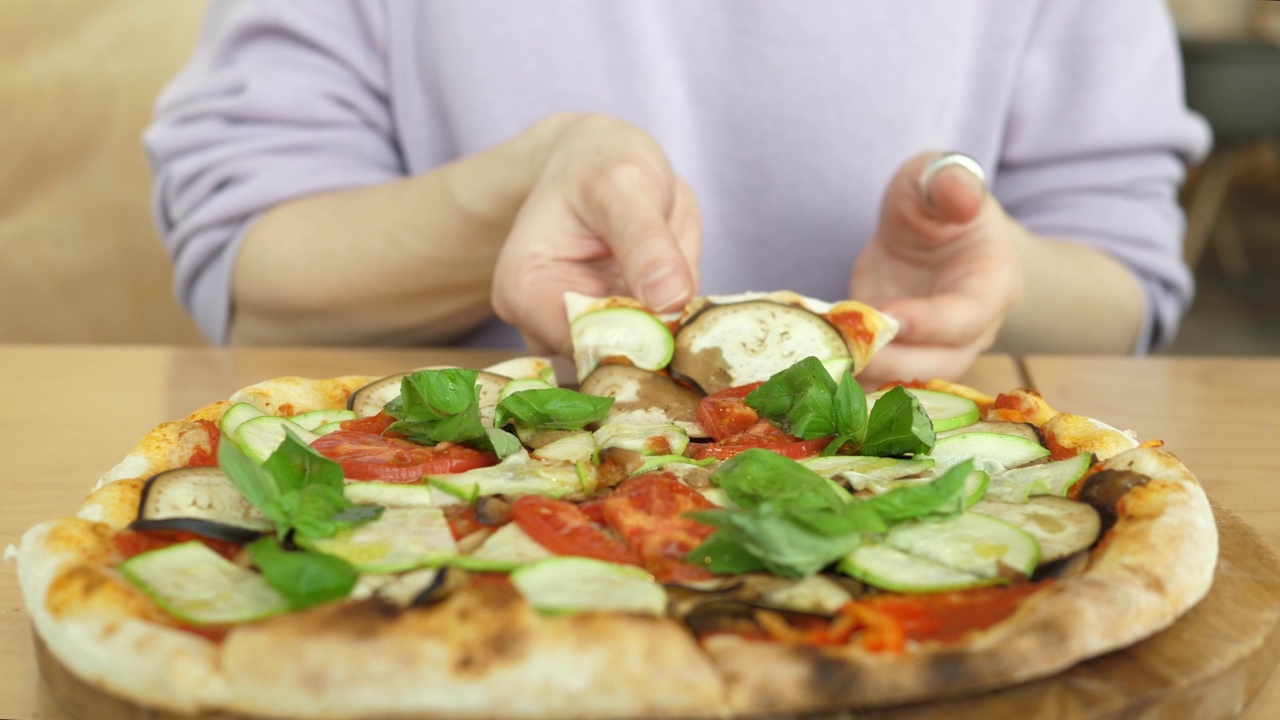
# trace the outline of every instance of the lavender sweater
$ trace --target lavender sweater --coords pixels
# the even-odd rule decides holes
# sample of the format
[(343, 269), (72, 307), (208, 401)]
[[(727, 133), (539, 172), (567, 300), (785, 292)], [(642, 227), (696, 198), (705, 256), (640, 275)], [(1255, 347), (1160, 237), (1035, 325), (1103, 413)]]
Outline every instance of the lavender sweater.
[[(1038, 234), (1088, 243), (1113, 254), (1136, 274), (1146, 294), (1147, 326), (1138, 352), (1171, 339), (1193, 290), (1180, 250), (1183, 221), (1174, 197), (1186, 161), (1202, 156), (1209, 144), (1207, 126), (1184, 108), (1174, 32), (1162, 0), (920, 0), (888, 2), (741, 0), (544, 0), (536, 3), (495, 0), (214, 0), (195, 56), (164, 92), (144, 140), (155, 175), (154, 212), (176, 267), (176, 292), (213, 343), (227, 339), (232, 264), (245, 229), (270, 206), (306, 194), (375, 184), (423, 172), (506, 140), (545, 115), (568, 110), (607, 113), (643, 127), (659, 141), (700, 199), (705, 231), (702, 292), (790, 289), (830, 300), (845, 297), (851, 263), (875, 227), (880, 197), (895, 168), (917, 151), (954, 148), (974, 156), (993, 174), (993, 193), (1011, 214)], [(465, 341), (473, 345), (517, 345), (518, 335), (494, 318)]]

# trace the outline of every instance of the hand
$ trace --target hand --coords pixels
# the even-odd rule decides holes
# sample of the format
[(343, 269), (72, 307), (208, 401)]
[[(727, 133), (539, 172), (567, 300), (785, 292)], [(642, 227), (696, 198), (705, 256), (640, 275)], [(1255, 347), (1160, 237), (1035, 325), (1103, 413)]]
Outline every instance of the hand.
[(572, 354), (562, 294), (570, 290), (593, 296), (632, 295), (659, 312), (682, 307), (696, 293), (702, 226), (692, 189), (674, 173), (659, 145), (639, 128), (609, 117), (594, 115), (558, 116), (542, 123), (547, 136), (533, 188), (519, 211), (497, 261), (491, 298), (494, 311), (505, 321), (519, 327), (533, 352)]
[(1022, 297), (1025, 280), (1017, 243), (1025, 231), (1006, 214), (978, 177), (957, 164), (947, 165), (927, 179), (927, 187), (921, 187), (922, 174), (939, 153), (919, 154), (902, 166), (889, 185), (882, 202), (879, 227), (853, 267), (849, 296), (879, 308), (903, 322), (898, 337), (875, 357), (862, 376), (871, 380), (953, 378), (967, 370), (978, 354), (991, 346), (1007, 314)]

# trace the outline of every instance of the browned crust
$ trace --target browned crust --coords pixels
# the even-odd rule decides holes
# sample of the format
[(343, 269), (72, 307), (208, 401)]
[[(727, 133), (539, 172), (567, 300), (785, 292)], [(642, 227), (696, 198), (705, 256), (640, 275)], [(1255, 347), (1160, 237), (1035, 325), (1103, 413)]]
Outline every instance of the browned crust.
[[(217, 709), (256, 715), (311, 717), (413, 717), (499, 715), (517, 717), (606, 717), (814, 711), (830, 707), (870, 707), (966, 693), (1050, 674), (1093, 655), (1137, 641), (1169, 624), (1207, 593), (1217, 552), (1212, 514), (1198, 482), (1171, 454), (1146, 448), (1129, 449), (1107, 462), (1107, 467), (1132, 470), (1154, 478), (1121, 501), (1113, 534), (1084, 572), (1030, 598), (1011, 619), (954, 646), (923, 646), (902, 654), (869, 654), (855, 647), (818, 650), (717, 635), (700, 648), (680, 625), (664, 619), (609, 615), (540, 616), (502, 586), (472, 588), (432, 608), (402, 612), (374, 602), (341, 603), (238, 628), (220, 645), (166, 625), (153, 606), (108, 568), (110, 532), (127, 522), (145, 474), (184, 463), (194, 444), (194, 419), (217, 419), (227, 403), (206, 406), (186, 420), (153, 430), (86, 502), (79, 517), (39, 525), (24, 537), (20, 563), (21, 582), (39, 634), (54, 655), (84, 681), (144, 705), (191, 713)], [(289, 377), (246, 388), (234, 397), (283, 414), (345, 405), (346, 396), (372, 378), (353, 377), (314, 381)]]

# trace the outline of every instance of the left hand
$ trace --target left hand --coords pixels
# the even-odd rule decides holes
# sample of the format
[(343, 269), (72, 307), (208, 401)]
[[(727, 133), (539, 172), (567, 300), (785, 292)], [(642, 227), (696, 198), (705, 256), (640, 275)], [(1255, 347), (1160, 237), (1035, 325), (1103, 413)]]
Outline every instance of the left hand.
[(850, 297), (872, 305), (902, 321), (902, 328), (895, 340), (877, 354), (862, 376), (873, 381), (940, 378), (952, 379), (964, 373), (980, 353), (992, 346), (1007, 314), (1022, 298), (1025, 280), (1018, 244), (1024, 231), (986, 190), (983, 180), (958, 164), (947, 164), (927, 178), (927, 187), (921, 186), (922, 174), (941, 154), (926, 152), (904, 163), (891, 181), (883, 198), (879, 226), (853, 267), (850, 282)]

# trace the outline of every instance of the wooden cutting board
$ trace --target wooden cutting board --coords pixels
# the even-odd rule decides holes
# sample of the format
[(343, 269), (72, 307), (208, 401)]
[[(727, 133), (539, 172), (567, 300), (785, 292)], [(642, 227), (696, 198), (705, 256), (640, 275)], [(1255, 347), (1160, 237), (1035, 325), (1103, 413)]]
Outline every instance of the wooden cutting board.
[[(1280, 658), (1280, 561), (1258, 534), (1235, 515), (1214, 504), (1221, 548), (1213, 587), (1206, 598), (1173, 626), (1137, 645), (1090, 660), (1053, 677), (963, 699), (840, 715), (861, 720), (956, 720), (978, 718), (985, 720), (1043, 718), (1105, 720), (1206, 720), (1233, 717), (1239, 713), (1262, 687)], [(36, 650), (42, 677), (39, 699), (41, 720), (193, 720), (190, 716), (153, 711), (108, 695), (79, 681), (37, 641)], [(199, 720), (253, 720), (242, 715), (200, 715)]]

